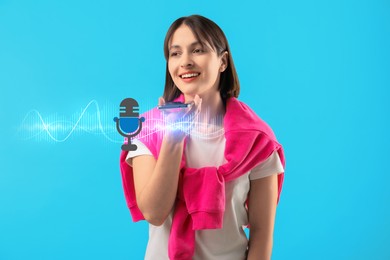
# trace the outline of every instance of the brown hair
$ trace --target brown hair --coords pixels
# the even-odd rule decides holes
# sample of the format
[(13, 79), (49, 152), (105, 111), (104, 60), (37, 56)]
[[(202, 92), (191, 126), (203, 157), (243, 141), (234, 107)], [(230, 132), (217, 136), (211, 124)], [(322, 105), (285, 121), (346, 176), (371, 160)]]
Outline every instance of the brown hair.
[(183, 24), (187, 25), (192, 31), (199, 42), (204, 43), (208, 43), (219, 56), (223, 54), (226, 50), (228, 53), (228, 64), (226, 69), (221, 73), (219, 85), (218, 89), (224, 102), (231, 97), (238, 97), (240, 89), (240, 86), (237, 73), (233, 61), (230, 49), (225, 35), (219, 26), (209, 19), (199, 15), (190, 15), (192, 16), (182, 17), (173, 22), (166, 35), (164, 42), (164, 53), (166, 61), (166, 78), (164, 92), (163, 96), (166, 101), (171, 101), (178, 97), (181, 93), (174, 83), (168, 69), (169, 49), (168, 45), (174, 32)]

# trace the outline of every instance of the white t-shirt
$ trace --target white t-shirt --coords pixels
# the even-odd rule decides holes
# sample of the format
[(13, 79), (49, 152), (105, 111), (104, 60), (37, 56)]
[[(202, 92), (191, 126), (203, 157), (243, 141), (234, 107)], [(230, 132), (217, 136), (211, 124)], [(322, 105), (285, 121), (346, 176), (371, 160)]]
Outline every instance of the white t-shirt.
[[(277, 152), (274, 152), (268, 159), (245, 174), (236, 179), (225, 183), (225, 193), (226, 203), (222, 229), (212, 229), (196, 231), (196, 236), (194, 260), (216, 259), (225, 260), (234, 260), (245, 259), (248, 242), (246, 235), (243, 228), (248, 225), (248, 213), (245, 205), (250, 187), (250, 181), (283, 172), (284, 170)], [(192, 168), (199, 168), (207, 166), (212, 166), (217, 167), (225, 163), (224, 153), (225, 145), (224, 129), (221, 126), (218, 130), (214, 127), (212, 132), (206, 134), (202, 133), (192, 134), (188, 137), (185, 149), (186, 165)], [(145, 260), (169, 260), (168, 253), (168, 243), (172, 219), (172, 212), (164, 223), (160, 226), (149, 225), (149, 239), (145, 256)], [(133, 157), (141, 155), (152, 155), (146, 146), (136, 139), (131, 142), (138, 146), (137, 150), (129, 152), (126, 160), (131, 166)]]

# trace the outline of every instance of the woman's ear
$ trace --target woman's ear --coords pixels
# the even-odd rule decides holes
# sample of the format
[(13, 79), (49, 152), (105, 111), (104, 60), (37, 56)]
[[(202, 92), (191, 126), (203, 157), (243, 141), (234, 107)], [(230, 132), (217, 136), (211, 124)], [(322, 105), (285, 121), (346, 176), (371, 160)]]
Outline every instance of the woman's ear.
[(226, 69), (228, 65), (228, 53), (229, 52), (225, 51), (221, 54), (221, 64), (219, 72), (220, 70), (220, 72), (224, 72)]

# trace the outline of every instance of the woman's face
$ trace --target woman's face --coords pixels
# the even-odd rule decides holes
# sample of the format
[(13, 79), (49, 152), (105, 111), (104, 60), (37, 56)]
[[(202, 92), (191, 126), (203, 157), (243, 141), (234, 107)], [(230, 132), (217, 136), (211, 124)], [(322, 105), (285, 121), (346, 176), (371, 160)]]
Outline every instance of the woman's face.
[(210, 95), (219, 95), (218, 86), (220, 77), (220, 73), (226, 69), (227, 61), (227, 53), (225, 53), (219, 57), (215, 51), (210, 46), (205, 43), (202, 45), (196, 38), (189, 27), (183, 24), (173, 34), (168, 46), (169, 50), (168, 65), (168, 69), (174, 83), (185, 96), (186, 101), (191, 100), (197, 94), (201, 97), (210, 97)]

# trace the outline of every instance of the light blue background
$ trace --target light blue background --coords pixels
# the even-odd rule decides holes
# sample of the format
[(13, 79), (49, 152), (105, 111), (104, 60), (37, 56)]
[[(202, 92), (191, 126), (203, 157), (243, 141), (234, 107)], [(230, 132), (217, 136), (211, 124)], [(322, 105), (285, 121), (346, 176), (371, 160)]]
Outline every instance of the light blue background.
[[(55, 142), (47, 138), (22, 140), (20, 132), (16, 134), (27, 112), (36, 108), (49, 122), (55, 116), (69, 119), (83, 109), (89, 101), (96, 100), (102, 108), (106, 107), (104, 126), (113, 127), (112, 117), (118, 116), (118, 103), (125, 97), (137, 98), (143, 110), (155, 105), (163, 90), (165, 66), (162, 49), (164, 36), (171, 22), (181, 16), (196, 13), (209, 17), (222, 27), (229, 40), (242, 87), (240, 99), (248, 104), (271, 125), (285, 149), (287, 164), (285, 182), (277, 214), (274, 241), (273, 259), (390, 259), (390, 208), (389, 169), (389, 139), (390, 3), (386, 1), (214, 1), (22, 1), (0, 0), (0, 114), (1, 118), (0, 155), (0, 259), (142, 259), (147, 239), (146, 223), (132, 223), (124, 200), (118, 162), (120, 144), (110, 142), (100, 134), (90, 134), (80, 131), (76, 132), (65, 142)], [(119, 135), (111, 132), (111, 138), (121, 139)], [(93, 116), (96, 110), (93, 106), (89, 112)]]

